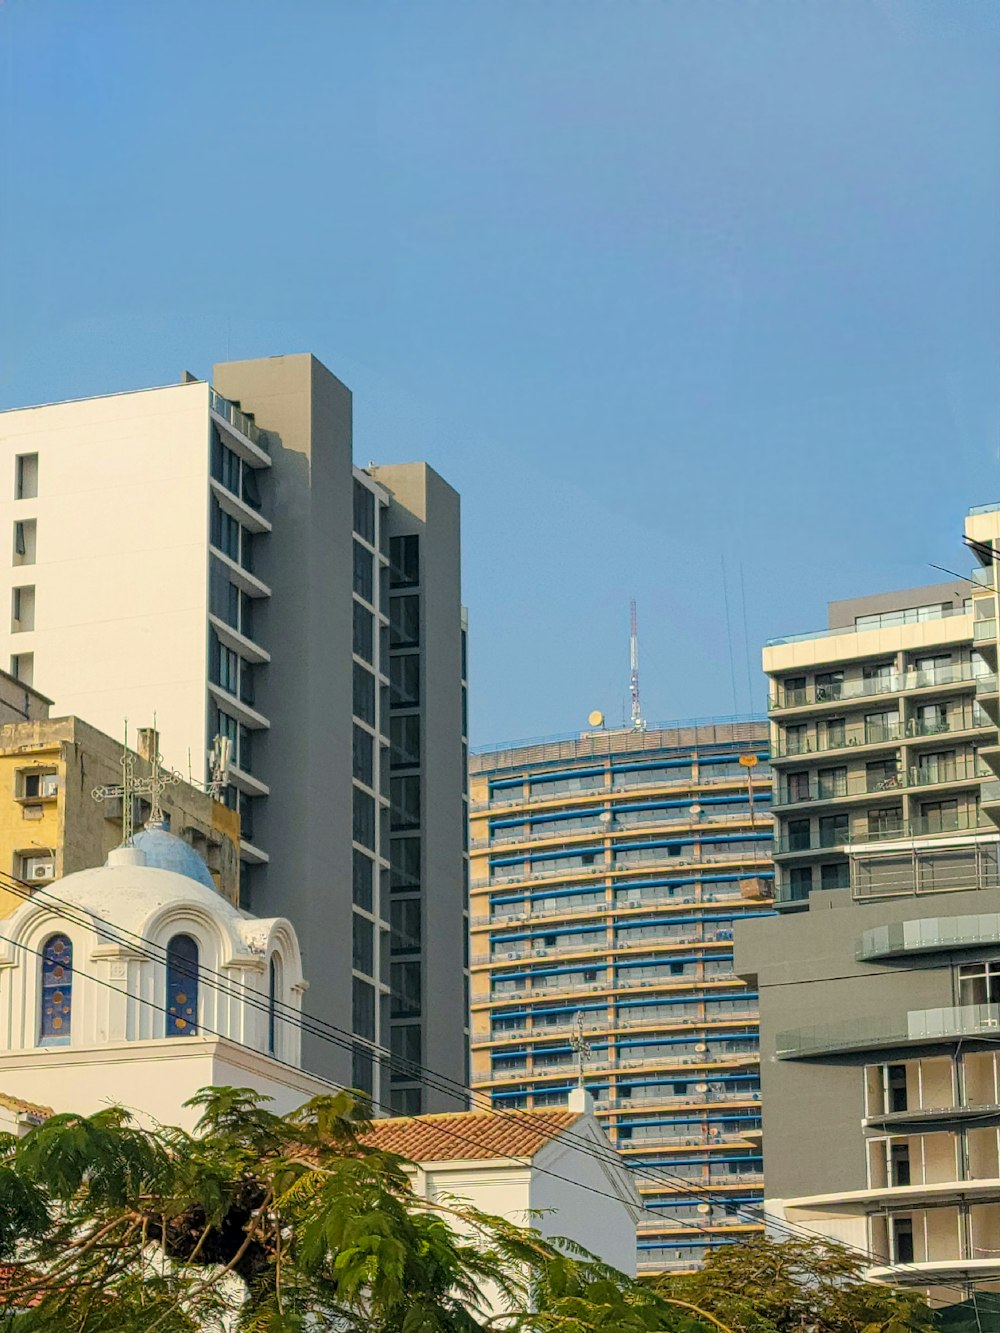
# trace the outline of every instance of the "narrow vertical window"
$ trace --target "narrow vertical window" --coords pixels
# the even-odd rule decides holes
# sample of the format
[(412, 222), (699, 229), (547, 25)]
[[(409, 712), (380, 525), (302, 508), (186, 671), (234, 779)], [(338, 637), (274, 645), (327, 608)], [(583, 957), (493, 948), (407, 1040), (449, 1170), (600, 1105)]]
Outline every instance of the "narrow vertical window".
[(189, 935), (181, 934), (173, 937), (167, 945), (167, 1011), (166, 1036), (197, 1035), (198, 1003), (198, 945)]
[(272, 954), (269, 963), (268, 1023), (268, 1053), (274, 1057), (277, 1052), (277, 1009), (281, 987), (281, 969), (280, 960), (277, 955)]
[(71, 1036), (72, 980), (72, 944), (64, 934), (55, 934), (47, 940), (42, 951), (41, 1014), (39, 1028), (39, 1040), (42, 1045), (68, 1044)]

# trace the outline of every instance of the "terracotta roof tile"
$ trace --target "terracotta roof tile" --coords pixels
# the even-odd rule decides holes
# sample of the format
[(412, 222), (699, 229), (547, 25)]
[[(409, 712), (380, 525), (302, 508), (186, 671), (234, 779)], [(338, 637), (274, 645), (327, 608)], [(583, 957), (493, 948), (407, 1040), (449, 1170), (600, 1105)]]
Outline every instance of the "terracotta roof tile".
[(447, 1113), (376, 1120), (364, 1141), (374, 1147), (416, 1161), (471, 1160), (532, 1157), (551, 1139), (566, 1130), (580, 1118), (579, 1112), (565, 1109), (540, 1111), (519, 1111), (515, 1116), (484, 1112)]
[(19, 1112), (37, 1117), (41, 1119), (47, 1119), (54, 1114), (52, 1108), (34, 1104), (13, 1096), (0, 1092), (0, 1106), (12, 1111)]

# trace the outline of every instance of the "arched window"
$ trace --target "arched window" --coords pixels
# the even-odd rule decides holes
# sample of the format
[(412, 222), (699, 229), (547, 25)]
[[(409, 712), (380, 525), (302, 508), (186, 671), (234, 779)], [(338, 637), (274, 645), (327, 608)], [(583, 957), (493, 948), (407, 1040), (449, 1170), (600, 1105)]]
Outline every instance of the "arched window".
[(278, 1020), (277, 1011), (282, 988), (281, 965), (280, 957), (272, 952), (269, 963), (268, 1022), (268, 1041), (267, 1050), (270, 1055), (276, 1055), (278, 1042), (277, 1029)]
[(193, 938), (185, 934), (180, 934), (173, 937), (167, 945), (167, 1012), (166, 1033), (167, 1037), (197, 1035), (198, 1003), (198, 945)]
[(69, 1044), (71, 1035), (72, 979), (72, 943), (65, 934), (54, 934), (46, 942), (42, 951), (41, 1013), (39, 1027), (39, 1042), (43, 1045)]

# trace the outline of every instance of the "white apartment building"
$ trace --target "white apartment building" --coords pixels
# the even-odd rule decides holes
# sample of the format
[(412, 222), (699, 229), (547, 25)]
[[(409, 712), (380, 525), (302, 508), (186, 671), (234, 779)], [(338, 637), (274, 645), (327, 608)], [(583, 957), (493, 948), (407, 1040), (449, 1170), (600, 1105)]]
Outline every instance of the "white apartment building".
[(360, 1039), (341, 1048), (306, 1031), (302, 1059), (317, 1073), (373, 1092), (378, 1103), (409, 1112), (454, 1107), (446, 1096), (426, 1099), (414, 1069), (379, 1067), (367, 1043), (390, 1045), (401, 1060), (430, 1065), (450, 1080), (466, 1082), (464, 661), (458, 495), (424, 463), (359, 470), (353, 466), (351, 391), (308, 354), (217, 365), (210, 385), (187, 374), (175, 385), (0, 413), (0, 522), (9, 532), (10, 558), (0, 563), (10, 610), (0, 664), (51, 697), (56, 714), (75, 714), (112, 735), (156, 717), (166, 764), (199, 782), (212, 780), (211, 750), (219, 737), (229, 742), (222, 797), (241, 814), (242, 902), (256, 912), (289, 917), (297, 928), (311, 985), (306, 1012)]

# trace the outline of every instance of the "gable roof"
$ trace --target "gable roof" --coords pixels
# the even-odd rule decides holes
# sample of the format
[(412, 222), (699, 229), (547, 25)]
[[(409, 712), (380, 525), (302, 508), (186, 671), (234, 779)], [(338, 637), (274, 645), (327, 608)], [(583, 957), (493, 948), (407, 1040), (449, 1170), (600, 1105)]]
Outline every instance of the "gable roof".
[(579, 1112), (563, 1108), (536, 1111), (518, 1111), (516, 1116), (502, 1115), (490, 1111), (435, 1114), (377, 1120), (362, 1138), (369, 1146), (416, 1161), (477, 1160), (533, 1157), (551, 1140), (561, 1134), (582, 1117)]

